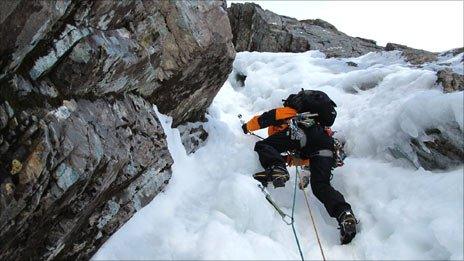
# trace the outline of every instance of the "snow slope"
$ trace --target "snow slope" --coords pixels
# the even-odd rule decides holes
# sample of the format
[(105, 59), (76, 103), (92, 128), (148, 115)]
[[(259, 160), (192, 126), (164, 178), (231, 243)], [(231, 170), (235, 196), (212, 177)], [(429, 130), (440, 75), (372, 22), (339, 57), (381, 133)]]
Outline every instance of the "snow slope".
[[(463, 130), (463, 92), (444, 94), (434, 84), (437, 76), (427, 69), (412, 69), (402, 60), (397, 52), (370, 54), (357, 58), (345, 59), (326, 59), (322, 53), (313, 51), (300, 54), (280, 53), (239, 53), (234, 64), (234, 70), (209, 109), (208, 122), (205, 127), (209, 134), (206, 144), (193, 154), (187, 155), (181, 144), (178, 129), (170, 129), (170, 119), (160, 115), (168, 138), (169, 149), (174, 159), (173, 175), (167, 190), (139, 212), (104, 244), (93, 259), (300, 259), (290, 226), (285, 225), (264, 198), (250, 174), (262, 169), (253, 148), (257, 138), (243, 134), (236, 116), (240, 113), (247, 119), (256, 114), (281, 105), (281, 100), (301, 88), (323, 90), (338, 104), (338, 116), (334, 126), (338, 136), (346, 141), (348, 156), (345, 167), (334, 170), (333, 186), (342, 192), (361, 222), (358, 235), (350, 245), (339, 246), (337, 226), (308, 188), (309, 200), (327, 259), (463, 259), (463, 168), (441, 173), (412, 168), (410, 164), (391, 158), (387, 148), (397, 146), (408, 152), (408, 140), (412, 137), (425, 138), (424, 128), (455, 123)], [(296, 226), (306, 259), (322, 259), (302, 193), (297, 191)], [(269, 190), (277, 202), (289, 213), (291, 209), (294, 172), (292, 167), (292, 178), (284, 189)], [(248, 75), (242, 88), (235, 77), (237, 73)], [(347, 66), (347, 61), (356, 62), (358, 67)], [(264, 129), (257, 134), (265, 135)]]

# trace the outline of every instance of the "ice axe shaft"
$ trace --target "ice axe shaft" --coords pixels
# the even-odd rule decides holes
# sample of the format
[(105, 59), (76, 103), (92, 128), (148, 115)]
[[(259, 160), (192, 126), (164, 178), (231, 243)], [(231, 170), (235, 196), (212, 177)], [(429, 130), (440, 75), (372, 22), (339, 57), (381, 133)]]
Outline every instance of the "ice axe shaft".
[(266, 200), (270, 203), (282, 218), (283, 221), (288, 225), (292, 225), (294, 221), (294, 219), (281, 210), (281, 208), (275, 203), (271, 197), (271, 196), (265, 189), (262, 185), (258, 185), (262, 192), (265, 196)]

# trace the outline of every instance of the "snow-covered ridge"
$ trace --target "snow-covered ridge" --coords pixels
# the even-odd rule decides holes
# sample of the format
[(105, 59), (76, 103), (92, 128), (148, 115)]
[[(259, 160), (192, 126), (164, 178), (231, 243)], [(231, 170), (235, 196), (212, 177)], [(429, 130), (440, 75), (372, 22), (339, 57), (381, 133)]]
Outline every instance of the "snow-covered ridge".
[[(412, 68), (401, 59), (398, 52), (371, 53), (357, 58), (328, 59), (320, 52), (313, 51), (299, 54), (283, 53), (239, 53), (234, 63), (234, 70), (209, 109), (208, 121), (204, 126), (209, 135), (205, 145), (191, 155), (187, 155), (182, 145), (178, 129), (170, 129), (170, 119), (160, 115), (174, 162), (172, 179), (166, 191), (139, 212), (103, 246), (93, 258), (98, 259), (299, 259), (298, 253), (290, 227), (286, 226), (262, 196), (250, 174), (261, 169), (253, 149), (256, 138), (242, 134), (237, 114), (242, 114), (245, 119), (282, 104), (280, 100), (302, 88), (324, 90), (337, 104), (338, 115), (334, 127), (338, 136), (344, 139), (349, 156), (344, 167), (334, 170), (333, 186), (341, 191), (352, 206), (361, 223), (358, 235), (350, 245), (340, 246), (335, 221), (330, 218), (321, 204), (311, 194), (310, 201), (326, 255), (329, 259), (463, 259), (463, 169), (462, 164), (454, 170), (439, 173), (411, 167), (411, 162), (393, 158), (390, 148), (396, 148), (414, 159), (410, 141), (413, 137), (419, 140), (430, 138), (425, 129), (436, 128), (446, 131), (453, 125), (463, 137), (463, 92), (444, 93), (435, 85), (436, 77), (432, 70), (425, 68)], [(297, 193), (296, 225), (306, 259), (321, 259), (302, 194)], [(291, 206), (292, 186), (295, 170), (291, 169), (291, 179), (284, 189), (271, 190), (273, 198), (288, 211)], [(246, 75), (243, 88), (236, 80), (236, 74)], [(346, 62), (355, 62), (357, 67), (351, 66)], [(264, 129), (257, 134), (266, 135)]]

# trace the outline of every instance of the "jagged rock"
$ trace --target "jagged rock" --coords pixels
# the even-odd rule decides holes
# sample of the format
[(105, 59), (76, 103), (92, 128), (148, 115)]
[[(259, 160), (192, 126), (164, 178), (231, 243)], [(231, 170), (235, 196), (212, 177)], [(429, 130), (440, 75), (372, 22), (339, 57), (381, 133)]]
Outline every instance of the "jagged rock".
[(0, 104), (0, 130), (7, 126), (9, 120), (13, 115), (12, 111), (11, 113), (11, 108), (6, 100), (2, 104)]
[[(323, 20), (319, 19), (307, 19), (305, 20), (301, 20), (300, 22), (311, 25), (316, 25), (321, 27), (327, 29), (335, 31), (338, 31), (336, 27), (333, 25)], [(375, 45), (375, 42), (374, 43)]]
[[(461, 48), (457, 48), (449, 50), (441, 54), (441, 55), (445, 56), (452, 55), (450, 56), (455, 56), (459, 54), (464, 52), (464, 47), (459, 47)], [(464, 55), (461, 60), (461, 62), (464, 62)]]
[(412, 63), (410, 64), (417, 65), (424, 64), (424, 63), (436, 61), (438, 57), (438, 54), (436, 53), (431, 52), (423, 50), (411, 48), (404, 45), (397, 44), (391, 43), (387, 43), (386, 47), (385, 48), (386, 51), (392, 51), (397, 50), (402, 52), (403, 57), (405, 57), (406, 61)]
[(350, 61), (346, 62), (348, 66), (354, 67), (358, 67), (358, 64), (354, 62)]
[(0, 29), (3, 39), (0, 45), (0, 82), (9, 82), (11, 96), (23, 96), (20, 100), (28, 107), (32, 92), (37, 103), (50, 97), (64, 96), (69, 97), (102, 97), (108, 94), (132, 92), (137, 93), (158, 105), (159, 110), (172, 116), (175, 125), (188, 121), (195, 121), (201, 118), (230, 71), (235, 52), (231, 43), (232, 37), (228, 18), (224, 11), (222, 1), (213, 2), (197, 1), (199, 2), (179, 1), (171, 3), (164, 1), (38, 1), (21, 0), (16, 3), (4, 4), (1, 15), (3, 17)]
[(329, 57), (356, 57), (374, 51), (381, 51), (384, 47), (377, 46), (375, 41), (356, 37), (351, 37), (337, 30), (334, 26), (327, 22), (319, 19), (298, 21), (297, 19), (284, 16), (280, 16), (270, 11), (262, 9), (259, 5), (251, 3), (237, 4), (233, 3), (228, 10), (229, 17), (234, 38), (233, 39), (234, 44), (237, 51), (283, 52), (302, 52), (310, 50), (319, 50), (325, 53)]
[(449, 92), (460, 91), (464, 90), (464, 76), (460, 74), (453, 72), (450, 68), (446, 68), (437, 72), (437, 79), (436, 83), (441, 85), (443, 87), (443, 91), (448, 93)]
[[(161, 126), (150, 104), (140, 97), (133, 95), (126, 95), (117, 99), (78, 100), (75, 111), (62, 115), (58, 109), (49, 113), (31, 147), (26, 148), (16, 143), (10, 150), (11, 155), (22, 162), (22, 170), (17, 174), (19, 179), (14, 197), (3, 196), (0, 221), (1, 256), (11, 258), (37, 257), (44, 258), (87, 258), (118, 228), (139, 209), (145, 205), (163, 189), (170, 176), (171, 159)], [(109, 204), (119, 209), (110, 215), (103, 211)], [(104, 221), (89, 223), (90, 218)]]
[(427, 170), (449, 170), (461, 166), (464, 161), (464, 140), (462, 139), (463, 133), (457, 122), (451, 122), (443, 125), (427, 128), (419, 137), (411, 138), (409, 144), (397, 144), (394, 146), (388, 148), (391, 156), (417, 168), (421, 167)]
[(188, 155), (196, 151), (203, 145), (207, 138), (208, 134), (204, 128), (202, 122), (190, 123), (190, 122), (183, 125), (177, 126), (181, 136), (182, 145), (183, 144)]
[(460, 165), (464, 162), (464, 142), (462, 139), (462, 131), (457, 124), (449, 124), (449, 125), (436, 128), (427, 129), (425, 132), (428, 136), (427, 140), (423, 141), (416, 139), (411, 139), (411, 147), (417, 156), (418, 162), (422, 167), (428, 170), (444, 169), (444, 170), (456, 167)]
[(138, 210), (152, 200), (167, 184), (171, 174), (172, 159), (167, 148), (166, 138), (152, 106), (154, 102), (161, 112), (172, 116), (174, 125), (200, 119), (230, 72), (235, 52), (233, 48), (231, 31), (224, 1), (186, 1), (124, 0), (120, 1), (62, 0), (38, 1), (0, 1), (0, 142), (0, 259), (89, 259), (102, 244)]

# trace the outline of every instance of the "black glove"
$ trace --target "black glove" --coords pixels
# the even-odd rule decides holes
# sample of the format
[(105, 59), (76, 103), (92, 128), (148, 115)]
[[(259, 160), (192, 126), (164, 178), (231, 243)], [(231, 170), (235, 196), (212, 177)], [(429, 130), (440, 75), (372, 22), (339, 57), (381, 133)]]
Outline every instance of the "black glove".
[(245, 134), (249, 134), (247, 133), (249, 132), (247, 128), (247, 124), (246, 123), (242, 125), (242, 129)]

